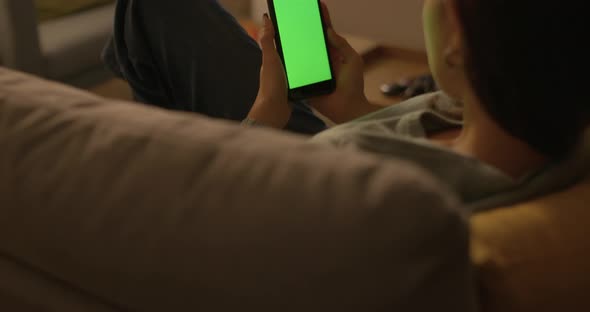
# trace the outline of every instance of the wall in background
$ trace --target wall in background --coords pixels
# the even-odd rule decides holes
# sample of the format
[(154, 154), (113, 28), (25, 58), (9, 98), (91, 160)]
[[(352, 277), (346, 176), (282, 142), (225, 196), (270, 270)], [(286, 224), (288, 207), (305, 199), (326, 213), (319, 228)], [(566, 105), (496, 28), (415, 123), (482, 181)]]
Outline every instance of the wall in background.
[[(425, 47), (423, 36), (421, 12), (423, 1), (411, 0), (367, 0), (363, 1), (353, 0), (323, 0), (329, 5), (335, 27), (339, 31), (368, 38), (398, 47), (412, 50), (423, 51)], [(259, 18), (266, 9), (266, 0), (252, 0), (252, 13), (255, 18)]]
[(250, 10), (252, 6), (249, 0), (219, 0), (220, 3), (233, 14), (237, 16), (243, 16), (248, 15), (250, 14)]

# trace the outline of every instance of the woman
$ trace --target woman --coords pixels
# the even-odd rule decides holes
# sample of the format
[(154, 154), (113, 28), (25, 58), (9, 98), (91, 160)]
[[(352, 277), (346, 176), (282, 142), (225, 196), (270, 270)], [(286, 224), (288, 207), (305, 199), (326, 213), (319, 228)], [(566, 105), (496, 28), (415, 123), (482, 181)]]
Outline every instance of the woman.
[[(547, 179), (538, 181), (541, 172), (567, 158), (576, 148), (590, 122), (590, 105), (584, 102), (583, 83), (586, 71), (582, 70), (588, 50), (577, 43), (582, 39), (581, 31), (588, 26), (579, 0), (557, 5), (550, 1), (478, 0), (426, 0), (424, 6), (424, 22), (429, 62), (434, 76), (444, 93), (430, 94), (380, 111), (365, 98), (361, 58), (342, 37), (330, 27), (328, 32), (338, 83), (337, 92), (328, 96), (311, 100), (311, 105), (335, 122), (344, 124), (317, 135), (312, 141), (324, 144), (361, 149), (407, 159), (427, 169), (459, 193), (465, 203), (474, 204), (487, 199), (506, 196), (500, 202), (507, 203), (518, 198), (520, 189), (524, 189), (533, 180), (545, 190), (564, 186)], [(284, 71), (274, 45), (272, 22), (265, 16), (265, 25), (260, 42), (263, 54), (259, 91), (244, 123), (285, 129), (294, 118), (293, 107), (287, 100), (287, 87)], [(324, 14), (329, 21), (329, 14), (324, 4)], [(463, 104), (456, 104), (446, 94)], [(295, 112), (304, 111), (299, 104)], [(210, 0), (197, 1), (211, 4)], [(189, 58), (180, 61), (191, 63)]]

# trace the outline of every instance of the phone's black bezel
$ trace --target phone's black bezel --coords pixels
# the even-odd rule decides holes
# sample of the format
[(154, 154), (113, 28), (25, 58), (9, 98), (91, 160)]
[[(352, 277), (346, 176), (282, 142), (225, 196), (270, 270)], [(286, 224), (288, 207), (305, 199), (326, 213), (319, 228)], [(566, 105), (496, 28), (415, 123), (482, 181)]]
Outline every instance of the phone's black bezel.
[[(321, 5), (321, 0), (317, 0), (318, 9), (320, 10), (320, 14), (324, 36), (324, 43), (329, 59), (329, 63), (332, 79), (317, 83), (293, 89), (289, 89), (288, 95), (290, 100), (300, 100), (333, 93), (336, 88), (336, 82), (332, 62), (332, 55), (331, 55), (327, 40), (328, 34), (325, 19)], [(287, 70), (285, 64), (279, 29), (278, 26), (274, 4), (274, 0), (267, 0), (268, 7), (271, 19), (272, 19), (275, 31), (275, 41), (276, 47), (286, 71)]]

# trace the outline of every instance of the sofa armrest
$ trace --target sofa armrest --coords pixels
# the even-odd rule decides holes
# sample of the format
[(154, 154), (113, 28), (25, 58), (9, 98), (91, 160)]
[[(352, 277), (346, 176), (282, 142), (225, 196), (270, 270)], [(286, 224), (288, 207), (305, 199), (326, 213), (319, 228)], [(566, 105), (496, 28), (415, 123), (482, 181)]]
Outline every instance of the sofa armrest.
[(38, 26), (34, 1), (32, 0), (0, 0), (0, 64), (23, 71), (39, 74), (42, 70), (42, 59), (39, 41)]

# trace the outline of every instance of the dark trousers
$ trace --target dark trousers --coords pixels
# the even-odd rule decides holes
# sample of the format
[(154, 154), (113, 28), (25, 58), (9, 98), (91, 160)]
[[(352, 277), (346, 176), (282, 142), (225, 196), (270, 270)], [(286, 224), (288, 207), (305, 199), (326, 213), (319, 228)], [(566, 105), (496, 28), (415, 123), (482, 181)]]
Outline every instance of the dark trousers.
[[(128, 82), (137, 101), (170, 109), (199, 113), (213, 117), (240, 121), (246, 117), (255, 99), (258, 90), (261, 61), (261, 52), (256, 42), (252, 40), (232, 16), (222, 8), (216, 0), (118, 0), (113, 35), (103, 53), (103, 61), (114, 73)], [(325, 125), (304, 103), (294, 103), (294, 112), (286, 129), (301, 133), (312, 134), (325, 130)]]

